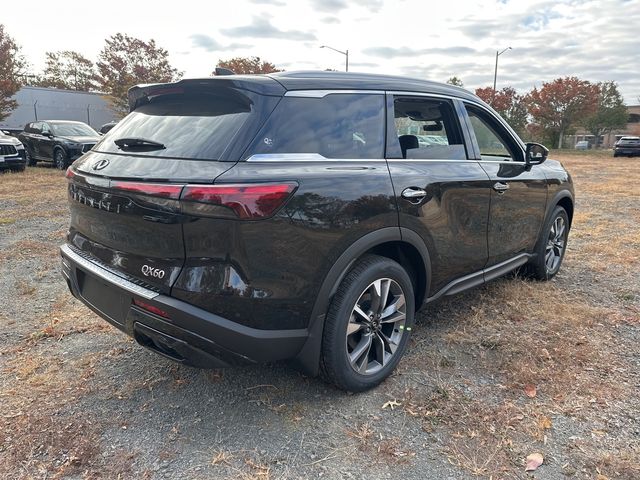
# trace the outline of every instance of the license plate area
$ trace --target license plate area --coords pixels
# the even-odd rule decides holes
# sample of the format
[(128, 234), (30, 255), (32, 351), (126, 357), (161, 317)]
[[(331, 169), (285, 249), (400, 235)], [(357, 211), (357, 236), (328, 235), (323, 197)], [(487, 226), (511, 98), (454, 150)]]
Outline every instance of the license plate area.
[(124, 326), (126, 317), (131, 304), (131, 299), (129, 295), (101, 280), (78, 269), (77, 272), (77, 278), (81, 296), (87, 303), (101, 314), (117, 324)]

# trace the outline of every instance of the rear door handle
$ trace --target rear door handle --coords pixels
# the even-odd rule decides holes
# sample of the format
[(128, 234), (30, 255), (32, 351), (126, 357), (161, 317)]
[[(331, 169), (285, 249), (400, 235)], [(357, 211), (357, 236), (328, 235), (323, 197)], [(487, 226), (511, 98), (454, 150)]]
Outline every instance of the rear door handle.
[(403, 190), (401, 194), (403, 198), (416, 203), (422, 200), (427, 194), (426, 190), (416, 187), (408, 187)]
[(497, 182), (493, 185), (493, 189), (497, 192), (499, 193), (503, 193), (506, 191), (510, 188), (508, 184), (503, 182)]

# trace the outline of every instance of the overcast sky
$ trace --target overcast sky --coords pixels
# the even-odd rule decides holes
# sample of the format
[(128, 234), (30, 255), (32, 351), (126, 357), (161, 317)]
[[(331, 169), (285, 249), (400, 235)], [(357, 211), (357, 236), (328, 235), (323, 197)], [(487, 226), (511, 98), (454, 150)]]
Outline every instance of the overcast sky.
[(618, 83), (627, 103), (637, 105), (640, 94), (640, 0), (443, 0), (439, 1), (379, 0), (352, 2), (345, 0), (292, 0), (162, 1), (155, 0), (69, 1), (36, 1), (3, 6), (0, 21), (21, 46), (35, 74), (43, 68), (45, 51), (76, 50), (94, 61), (108, 36), (120, 32), (146, 40), (152, 38), (170, 53), (170, 61), (188, 77), (208, 76), (218, 60), (239, 56), (258, 56), (286, 70), (344, 68), (344, 56), (319, 46), (325, 44), (350, 52), (350, 71), (396, 74), (443, 81), (454, 75), (460, 77), (468, 89), (492, 84), (496, 49), (514, 48), (500, 56), (498, 88), (511, 85), (523, 92), (560, 76), (573, 75), (593, 81), (613, 80)]

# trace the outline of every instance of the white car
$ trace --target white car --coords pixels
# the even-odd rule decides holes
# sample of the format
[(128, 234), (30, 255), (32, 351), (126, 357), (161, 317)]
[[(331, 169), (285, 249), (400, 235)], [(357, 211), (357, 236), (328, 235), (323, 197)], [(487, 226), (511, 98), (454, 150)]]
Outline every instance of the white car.
[(16, 138), (0, 130), (0, 170), (10, 169), (16, 171), (24, 171), (27, 163), (26, 152), (22, 143)]

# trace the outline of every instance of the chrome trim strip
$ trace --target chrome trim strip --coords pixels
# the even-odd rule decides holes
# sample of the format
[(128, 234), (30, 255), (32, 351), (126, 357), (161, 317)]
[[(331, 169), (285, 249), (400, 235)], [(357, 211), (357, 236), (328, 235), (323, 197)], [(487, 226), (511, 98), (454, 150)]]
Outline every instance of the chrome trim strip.
[(92, 274), (131, 293), (142, 297), (148, 300), (152, 300), (160, 294), (152, 291), (131, 282), (93, 263), (74, 252), (68, 245), (64, 244), (60, 248), (61, 253), (70, 259), (82, 268)]
[(386, 92), (379, 90), (288, 90), (284, 96), (289, 97), (312, 98), (322, 98), (330, 94), (369, 94), (384, 95)]
[(255, 154), (246, 159), (245, 162), (258, 163), (287, 162), (292, 163), (296, 162), (300, 163), (319, 162), (341, 162), (345, 163), (352, 162), (365, 162), (370, 163), (381, 162), (385, 162), (385, 159), (354, 159), (332, 158), (327, 158), (317, 153), (276, 153), (272, 154)]
[(280, 153), (276, 154), (254, 154), (244, 161), (254, 163), (265, 163), (286, 162), (290, 163), (321, 162), (344, 162), (342, 163), (355, 162), (373, 163), (382, 162), (404, 162), (415, 163), (419, 162), (448, 163), (495, 163), (515, 165), (526, 165), (522, 162), (508, 161), (490, 161), (471, 159), (359, 159), (337, 158), (327, 158), (317, 153)]

